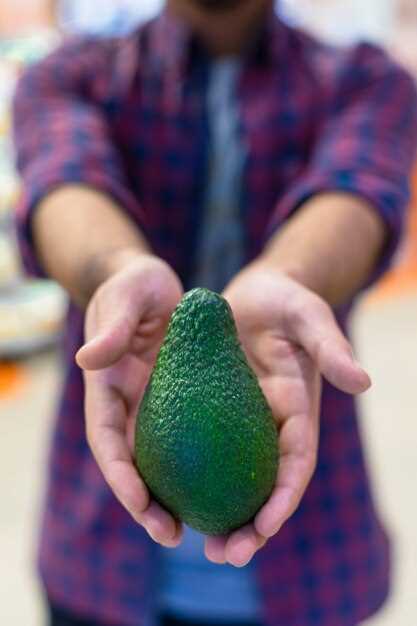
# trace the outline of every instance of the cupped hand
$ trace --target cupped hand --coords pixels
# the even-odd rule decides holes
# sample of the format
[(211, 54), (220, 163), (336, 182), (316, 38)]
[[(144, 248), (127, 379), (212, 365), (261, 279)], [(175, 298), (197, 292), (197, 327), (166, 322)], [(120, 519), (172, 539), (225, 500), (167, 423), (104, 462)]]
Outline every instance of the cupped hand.
[(85, 332), (86, 343), (78, 352), (76, 358), (78, 364), (84, 370), (85, 384), (85, 410), (87, 439), (97, 462), (107, 482), (119, 500), (138, 523), (142, 525), (156, 542), (169, 547), (177, 546), (181, 539), (181, 525), (166, 511), (150, 498), (149, 493), (134, 464), (134, 436), (136, 413), (162, 341), (172, 312), (182, 296), (182, 288), (177, 276), (165, 262), (151, 255), (137, 255), (101, 285), (92, 297), (86, 313)]
[(281, 527), (297, 508), (314, 471), (318, 446), (321, 375), (340, 390), (352, 394), (363, 392), (370, 386), (370, 379), (354, 359), (351, 347), (339, 328), (331, 309), (321, 298), (294, 280), (261, 262), (255, 262), (243, 271), (229, 284), (224, 293), (233, 311), (242, 345), (250, 363), (256, 374), (277, 422), (279, 433), (280, 461), (276, 483), (271, 496), (257, 514), (252, 522), (226, 536), (206, 538), (205, 554), (213, 562), (242, 566), (248, 563), (254, 555)]

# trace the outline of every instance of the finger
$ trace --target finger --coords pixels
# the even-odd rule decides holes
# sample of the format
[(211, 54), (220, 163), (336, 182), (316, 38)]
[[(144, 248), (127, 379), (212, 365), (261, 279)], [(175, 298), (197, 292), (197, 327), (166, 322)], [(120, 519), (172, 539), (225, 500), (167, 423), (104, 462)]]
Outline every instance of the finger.
[(105, 479), (118, 499), (138, 523), (145, 526), (149, 524), (150, 533), (160, 542), (173, 540), (177, 533), (176, 523), (172, 516), (160, 510), (156, 504), (152, 506), (146, 486), (135, 467), (129, 450), (126, 429), (127, 418), (125, 405), (122, 399), (114, 390), (107, 387), (101, 387), (98, 380), (92, 380), (93, 375), (98, 378), (99, 374), (90, 374), (87, 379), (86, 392), (86, 416), (87, 438), (92, 451)]
[(100, 287), (93, 297), (88, 307), (86, 318), (86, 335), (89, 341), (77, 352), (76, 359), (79, 366), (86, 370), (96, 370), (103, 369), (114, 364), (127, 352), (140, 324), (145, 336), (149, 338), (160, 321), (160, 317), (155, 310), (154, 315), (148, 316), (152, 307), (148, 298), (138, 291), (139, 280), (133, 282), (131, 276), (125, 275), (123, 279), (115, 277)]
[[(83, 369), (92, 371), (106, 368), (118, 362), (129, 350), (135, 354), (140, 354), (144, 360), (154, 361), (158, 352), (168, 320), (158, 316), (152, 320), (141, 319), (138, 313), (134, 328), (131, 323), (127, 324), (125, 318), (115, 319), (95, 337), (80, 348), (76, 355), (77, 364)], [(135, 333), (140, 323), (140, 335)], [(134, 317), (129, 315), (130, 323)]]
[(236, 567), (243, 567), (248, 564), (255, 554), (266, 542), (266, 538), (260, 535), (252, 524), (249, 524), (232, 533), (226, 544), (225, 554), (227, 562)]
[[(110, 437), (114, 438), (110, 431), (106, 443), (102, 445), (95, 444), (93, 451), (95, 457), (105, 479), (115, 495), (121, 503), (128, 511), (137, 522), (141, 523), (143, 513), (146, 509), (149, 503), (149, 495), (143, 480), (139, 477), (131, 459), (124, 454), (124, 446), (120, 445), (117, 441), (110, 442)], [(105, 428), (97, 432), (100, 437), (106, 438)]]
[(318, 420), (309, 416), (303, 415), (290, 417), (283, 424), (280, 434), (280, 460), (276, 485), (269, 499), (256, 516), (254, 523), (257, 532), (264, 537), (271, 537), (276, 534), (284, 523), (294, 512), (298, 506), (314, 471), (316, 461), (318, 442)]
[(341, 331), (330, 307), (318, 297), (312, 295), (309, 303), (301, 302), (292, 309), (292, 313), (288, 322), (290, 333), (297, 342), (304, 348), (314, 361), (322, 374), (331, 384), (345, 392), (354, 394), (364, 392), (370, 387), (371, 383), (369, 376), (354, 358), (351, 346)]
[(207, 559), (214, 563), (219, 564), (226, 564), (226, 558), (225, 553), (228, 536), (224, 535), (220, 536), (207, 536), (205, 542), (205, 554)]
[(165, 262), (155, 258), (146, 257), (141, 259), (141, 264), (115, 275), (98, 289), (88, 307), (86, 322), (86, 335), (89, 340), (77, 353), (76, 360), (80, 367), (87, 370), (96, 370), (103, 369), (115, 363), (126, 353), (140, 326), (139, 344), (142, 351), (144, 341), (146, 350), (153, 345), (166, 326), (173, 310), (181, 298), (182, 292), (181, 284), (174, 273)]
[[(145, 484), (136, 471), (128, 447), (125, 431), (117, 422), (113, 423), (106, 421), (102, 422), (92, 418), (91, 414), (93, 409), (91, 407), (86, 411), (87, 431), (87, 438), (91, 449), (105, 479), (120, 502), (138, 522), (149, 503), (149, 495)], [(108, 413), (123, 410), (123, 407), (114, 406), (122, 401), (112, 400), (107, 409)]]
[[(110, 366), (117, 362), (129, 349), (134, 332), (134, 330), (131, 325), (126, 323), (124, 317), (108, 320), (107, 325), (102, 324), (96, 336), (79, 349), (76, 355), (76, 362), (83, 370), (99, 370)], [(135, 326), (139, 321), (139, 317), (135, 321)]]
[(149, 507), (143, 512), (138, 521), (144, 526), (148, 533), (154, 541), (166, 547), (177, 547), (181, 541), (183, 532), (181, 523), (177, 521), (155, 501), (151, 501)]

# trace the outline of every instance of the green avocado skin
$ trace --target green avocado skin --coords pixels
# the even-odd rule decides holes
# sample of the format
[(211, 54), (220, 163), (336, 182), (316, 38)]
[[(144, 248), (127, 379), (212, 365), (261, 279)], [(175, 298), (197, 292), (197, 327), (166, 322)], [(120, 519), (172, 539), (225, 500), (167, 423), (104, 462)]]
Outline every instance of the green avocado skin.
[(278, 433), (270, 408), (240, 345), (231, 309), (223, 297), (206, 289), (198, 288), (186, 293), (174, 312), (138, 412), (135, 439), (135, 453), (137, 467), (154, 498), (177, 518), (202, 533), (212, 535), (226, 534), (251, 520), (270, 495), (276, 480), (278, 465)]

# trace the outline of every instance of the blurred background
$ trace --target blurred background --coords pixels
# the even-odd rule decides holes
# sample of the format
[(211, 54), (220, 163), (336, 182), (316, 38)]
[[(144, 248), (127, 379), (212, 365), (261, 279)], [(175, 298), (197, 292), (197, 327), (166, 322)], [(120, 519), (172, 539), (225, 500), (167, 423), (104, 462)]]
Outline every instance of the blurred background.
[[(66, 305), (66, 297), (57, 285), (46, 281), (29, 281), (23, 276), (15, 240), (12, 215), (20, 185), (13, 171), (13, 148), (10, 136), (10, 104), (16, 82), (23, 68), (46, 54), (65, 37), (74, 33), (88, 32), (104, 36), (128, 31), (160, 10), (163, 0), (101, 0), (100, 9), (84, 0), (1, 0), (0, 7), (0, 480), (1, 496), (0, 535), (0, 624), (10, 626), (41, 626), (43, 612), (33, 565), (34, 545), (43, 490), (44, 470), (54, 403), (59, 390), (61, 371), (56, 345)], [(379, 509), (394, 539), (394, 590), (386, 607), (367, 626), (415, 626), (417, 622), (417, 494), (415, 484), (417, 473), (417, 399), (414, 376), (417, 362), (417, 168), (413, 183), (414, 194), (403, 242), (392, 270), (358, 305), (352, 326), (357, 353), (374, 380), (374, 387), (361, 399), (363, 435), (366, 441)], [(385, 47), (417, 77), (417, 0), (281, 0), (276, 8), (286, 20), (310, 30), (334, 44), (344, 44), (360, 39), (372, 40)]]

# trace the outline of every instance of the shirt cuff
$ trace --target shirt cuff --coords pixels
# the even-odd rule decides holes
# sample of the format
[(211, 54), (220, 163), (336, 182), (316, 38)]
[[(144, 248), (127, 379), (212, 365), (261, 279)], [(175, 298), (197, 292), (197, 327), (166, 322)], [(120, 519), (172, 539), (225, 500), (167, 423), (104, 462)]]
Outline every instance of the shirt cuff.
[(306, 176), (287, 193), (279, 201), (266, 233), (265, 242), (274, 234), (283, 222), (287, 219), (299, 208), (315, 195), (328, 192), (343, 192), (355, 195), (367, 201), (380, 217), (385, 225), (387, 234), (386, 243), (375, 268), (364, 287), (368, 287), (376, 281), (389, 267), (402, 235), (405, 209), (410, 199), (409, 185), (399, 185), (397, 181), (393, 182), (384, 179), (369, 172), (350, 170), (345, 169), (333, 172), (329, 174), (315, 173)]

